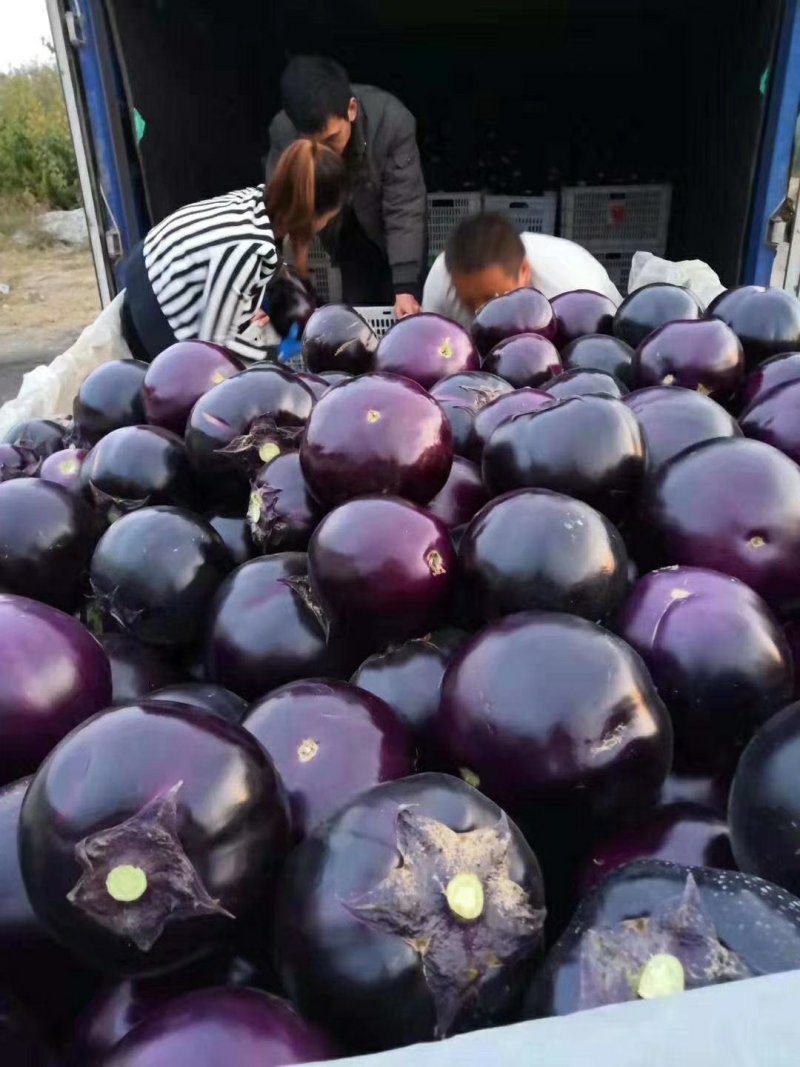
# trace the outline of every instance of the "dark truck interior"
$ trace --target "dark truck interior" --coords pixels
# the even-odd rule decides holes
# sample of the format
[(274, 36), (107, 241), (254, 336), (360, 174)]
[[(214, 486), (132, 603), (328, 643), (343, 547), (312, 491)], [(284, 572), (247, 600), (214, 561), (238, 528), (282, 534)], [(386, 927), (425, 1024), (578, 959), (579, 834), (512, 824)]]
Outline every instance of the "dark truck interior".
[(590, 0), (463, 0), (458, 6), (438, 0), (408, 0), (396, 5), (370, 0), (107, 0), (107, 11), (130, 110), (136, 108), (147, 124), (138, 152), (150, 219), (155, 222), (183, 203), (260, 181), (269, 121), (278, 105), (278, 80), (285, 60), (298, 52), (331, 54), (346, 66), (354, 82), (374, 83), (396, 93), (416, 115), (429, 191), (476, 189), (509, 194), (535, 194), (559, 184), (668, 181), (674, 184), (667, 256), (707, 260), (729, 286), (738, 279), (764, 113), (766, 81), (782, 9), (780, 0), (621, 0), (610, 5)]

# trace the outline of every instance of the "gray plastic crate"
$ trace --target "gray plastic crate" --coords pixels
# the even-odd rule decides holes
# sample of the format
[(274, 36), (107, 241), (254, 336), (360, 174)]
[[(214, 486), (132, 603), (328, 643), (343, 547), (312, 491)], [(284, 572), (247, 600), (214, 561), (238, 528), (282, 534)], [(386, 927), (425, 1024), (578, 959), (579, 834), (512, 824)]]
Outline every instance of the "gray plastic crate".
[(576, 242), (593, 251), (597, 249), (636, 250), (656, 251), (666, 246), (668, 233), (671, 199), (671, 185), (610, 186), (580, 186), (563, 188), (561, 194), (561, 224), (560, 235)]
[(355, 309), (368, 324), (379, 338), (385, 335), (397, 321), (392, 307), (378, 306), (371, 307), (358, 307)]
[(540, 196), (512, 196), (486, 195), (483, 201), (483, 210), (506, 215), (513, 223), (519, 233), (527, 232), (553, 235), (555, 231), (558, 197), (554, 191)]
[(591, 253), (605, 268), (611, 280), (623, 296), (627, 295), (629, 278), (632, 264), (633, 251), (613, 249), (609, 250), (590, 248)]
[(482, 193), (448, 192), (428, 194), (428, 204), (427, 223), (429, 264), (433, 262), (440, 253), (444, 251), (448, 237), (453, 228), (464, 218), (481, 211), (483, 202)]
[(309, 251), (309, 270), (312, 282), (319, 298), (321, 304), (340, 302), (341, 297), (341, 278), (339, 270), (332, 265), (330, 257), (317, 237), (314, 241)]

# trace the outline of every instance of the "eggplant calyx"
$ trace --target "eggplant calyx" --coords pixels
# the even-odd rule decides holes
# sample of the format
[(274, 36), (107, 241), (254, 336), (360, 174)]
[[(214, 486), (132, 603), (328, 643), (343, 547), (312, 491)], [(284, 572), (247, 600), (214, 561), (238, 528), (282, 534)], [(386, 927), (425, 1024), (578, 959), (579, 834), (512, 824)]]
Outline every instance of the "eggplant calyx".
[(225, 446), (217, 450), (218, 454), (235, 456), (241, 460), (244, 465), (255, 472), (282, 453), (297, 450), (303, 431), (303, 425), (283, 425), (273, 414), (258, 416), (250, 425), (246, 433), (236, 437)]
[(134, 816), (122, 823), (87, 836), (75, 846), (75, 856), (84, 873), (66, 898), (100, 926), (124, 940), (132, 942), (142, 953), (150, 952), (170, 921), (203, 916), (235, 917), (208, 894), (195, 867), (184, 851), (179, 838), (177, 795), (183, 783), (178, 784), (150, 801)]
[(251, 534), (258, 545), (262, 548), (271, 545), (274, 538), (282, 534), (285, 524), (277, 510), (277, 505), (281, 494), (281, 490), (271, 487), (266, 486), (254, 488), (251, 494), (249, 507), (247, 516)]
[(331, 624), (328, 617), (314, 596), (311, 588), (310, 579), (302, 574), (278, 579), (280, 583), (288, 587), (297, 598), (301, 601), (303, 605), (312, 615), (322, 632), (326, 643), (329, 639)]
[(150, 496), (140, 499), (116, 497), (103, 491), (90, 480), (90, 489), (94, 505), (104, 514), (111, 524), (128, 513), (145, 508), (150, 502)]
[(525, 889), (511, 879), (509, 872), (510, 827), (504, 814), (495, 826), (459, 833), (439, 822), (401, 807), (396, 819), (396, 845), (401, 862), (377, 885), (363, 894), (342, 903), (357, 919), (381, 931), (401, 938), (419, 954), (423, 973), (436, 1013), (436, 1037), (445, 1038), (471, 1006), (480, 1014), (482, 994), (489, 983), (495, 984), (505, 969), (515, 966), (538, 949), (544, 922), (545, 910), (534, 907)]
[[(129, 633), (133, 631), (137, 623), (145, 613), (145, 608), (134, 608), (120, 601), (118, 586), (107, 592), (100, 590), (92, 582), (92, 591), (95, 611), (101, 619), (111, 618), (120, 626), (123, 631)], [(89, 612), (93, 611), (91, 606)]]

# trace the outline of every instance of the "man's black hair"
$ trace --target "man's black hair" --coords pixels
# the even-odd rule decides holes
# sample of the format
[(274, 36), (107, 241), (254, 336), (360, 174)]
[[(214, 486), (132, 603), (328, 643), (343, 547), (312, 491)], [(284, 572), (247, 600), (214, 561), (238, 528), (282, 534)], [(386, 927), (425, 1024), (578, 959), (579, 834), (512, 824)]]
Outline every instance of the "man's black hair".
[(292, 123), (300, 133), (314, 135), (322, 131), (331, 117), (346, 117), (349, 103), (353, 95), (348, 74), (341, 65), (332, 59), (319, 56), (297, 56), (290, 61), (283, 73), (281, 80), (281, 97), (282, 105)]
[(466, 217), (452, 230), (448, 238), (445, 253), (445, 262), (449, 273), (470, 274), (475, 273), (494, 265), (502, 266), (512, 276), (519, 271), (525, 257), (525, 250), (522, 240), (509, 220), (504, 215), (488, 212)]

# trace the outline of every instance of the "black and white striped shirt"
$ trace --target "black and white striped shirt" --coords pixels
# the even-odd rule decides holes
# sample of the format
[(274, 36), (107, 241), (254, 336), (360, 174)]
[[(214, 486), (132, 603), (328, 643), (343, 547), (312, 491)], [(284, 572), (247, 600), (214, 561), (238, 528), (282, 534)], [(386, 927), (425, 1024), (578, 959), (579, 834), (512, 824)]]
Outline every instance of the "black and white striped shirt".
[(144, 241), (144, 259), (149, 279), (161, 309), (178, 340), (200, 339), (222, 345), (239, 355), (260, 358), (264, 356), (264, 348), (240, 335), (248, 327), (262, 295), (279, 262), (278, 250), (264, 203), (264, 186), (241, 190), (181, 208), (151, 230)]

